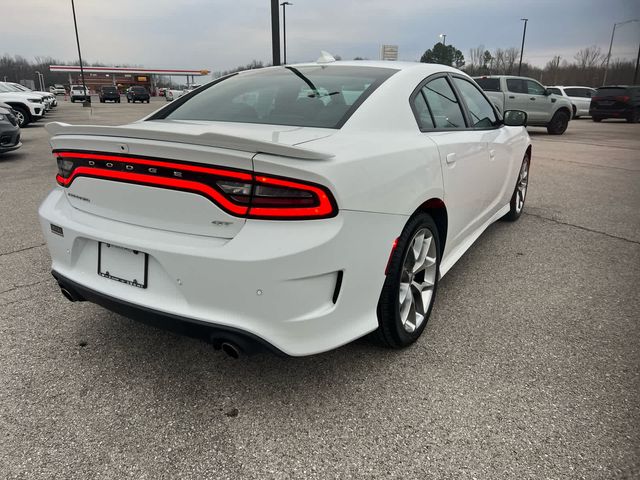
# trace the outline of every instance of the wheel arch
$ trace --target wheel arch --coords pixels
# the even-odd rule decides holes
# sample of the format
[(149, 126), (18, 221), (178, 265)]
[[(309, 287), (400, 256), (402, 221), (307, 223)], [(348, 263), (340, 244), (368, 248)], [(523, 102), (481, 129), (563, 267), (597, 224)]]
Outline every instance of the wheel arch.
[(559, 107), (554, 114), (563, 111), (569, 115), (569, 117), (570, 121), (572, 117), (572, 113), (569, 107), (562, 105), (564, 106)]
[(444, 252), (447, 238), (448, 226), (448, 212), (445, 203), (442, 199), (434, 197), (427, 200), (420, 205), (413, 213), (411, 217), (420, 212), (428, 213), (433, 219), (438, 230), (438, 236), (440, 240), (440, 253), (441, 259)]

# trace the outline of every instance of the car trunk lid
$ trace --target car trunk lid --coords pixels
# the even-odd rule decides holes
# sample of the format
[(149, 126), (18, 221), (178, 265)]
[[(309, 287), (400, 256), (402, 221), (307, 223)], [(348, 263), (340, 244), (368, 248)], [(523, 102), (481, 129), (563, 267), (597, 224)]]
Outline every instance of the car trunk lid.
[(67, 182), (65, 191), (69, 202), (77, 209), (114, 220), (141, 226), (190, 234), (232, 239), (245, 225), (241, 194), (229, 202), (229, 192), (222, 189), (219, 182), (221, 177), (226, 183), (225, 188), (250, 181), (253, 174), (253, 157), (257, 152), (274, 153), (304, 160), (321, 161), (332, 157), (328, 154), (293, 145), (331, 134), (320, 129), (294, 129), (260, 125), (256, 128), (248, 127), (215, 126), (194, 122), (149, 121), (120, 127), (100, 126), (74, 126), (55, 123), (46, 126), (53, 135), (51, 144), (59, 162), (71, 162), (73, 173), (61, 183)]

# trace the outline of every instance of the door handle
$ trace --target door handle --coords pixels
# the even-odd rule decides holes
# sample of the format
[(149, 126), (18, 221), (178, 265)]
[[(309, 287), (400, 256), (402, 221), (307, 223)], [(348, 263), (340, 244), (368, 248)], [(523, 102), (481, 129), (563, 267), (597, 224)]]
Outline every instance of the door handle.
[(456, 154), (454, 153), (450, 153), (446, 155), (446, 162), (447, 164), (451, 164), (455, 163), (456, 159)]
[(495, 151), (494, 149), (490, 149), (489, 151), (489, 155), (491, 160), (495, 159)]
[(509, 99), (515, 99), (515, 96), (509, 96)]
[(530, 97), (530, 100), (534, 101), (537, 99), (534, 97)]

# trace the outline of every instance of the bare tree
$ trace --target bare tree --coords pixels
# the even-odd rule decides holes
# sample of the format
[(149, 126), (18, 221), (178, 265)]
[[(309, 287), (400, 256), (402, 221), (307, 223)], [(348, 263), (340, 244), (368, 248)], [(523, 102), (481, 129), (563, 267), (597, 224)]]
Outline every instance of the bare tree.
[(511, 47), (506, 49), (504, 54), (505, 60), (505, 69), (507, 74), (513, 74), (515, 65), (519, 57), (520, 50), (515, 47)]
[(577, 52), (574, 56), (578, 67), (582, 69), (589, 69), (602, 66), (607, 57), (602, 53), (600, 47), (594, 45), (582, 49)]
[(484, 54), (485, 50), (484, 45), (479, 45), (478, 47), (470, 49), (469, 54), (470, 67), (479, 68), (483, 66), (484, 58)]

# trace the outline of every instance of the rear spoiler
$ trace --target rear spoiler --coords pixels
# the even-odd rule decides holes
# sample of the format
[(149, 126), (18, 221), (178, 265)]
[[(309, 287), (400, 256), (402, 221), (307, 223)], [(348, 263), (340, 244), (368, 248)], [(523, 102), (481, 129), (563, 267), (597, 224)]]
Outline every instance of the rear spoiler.
[(308, 160), (326, 160), (332, 158), (334, 154), (312, 150), (275, 142), (271, 142), (212, 132), (197, 134), (157, 131), (144, 128), (137, 128), (133, 125), (124, 127), (114, 126), (72, 125), (59, 122), (50, 122), (45, 125), (46, 130), (53, 136), (64, 135), (83, 135), (132, 138), (165, 141), (231, 149), (241, 151), (257, 153), (262, 153)]

